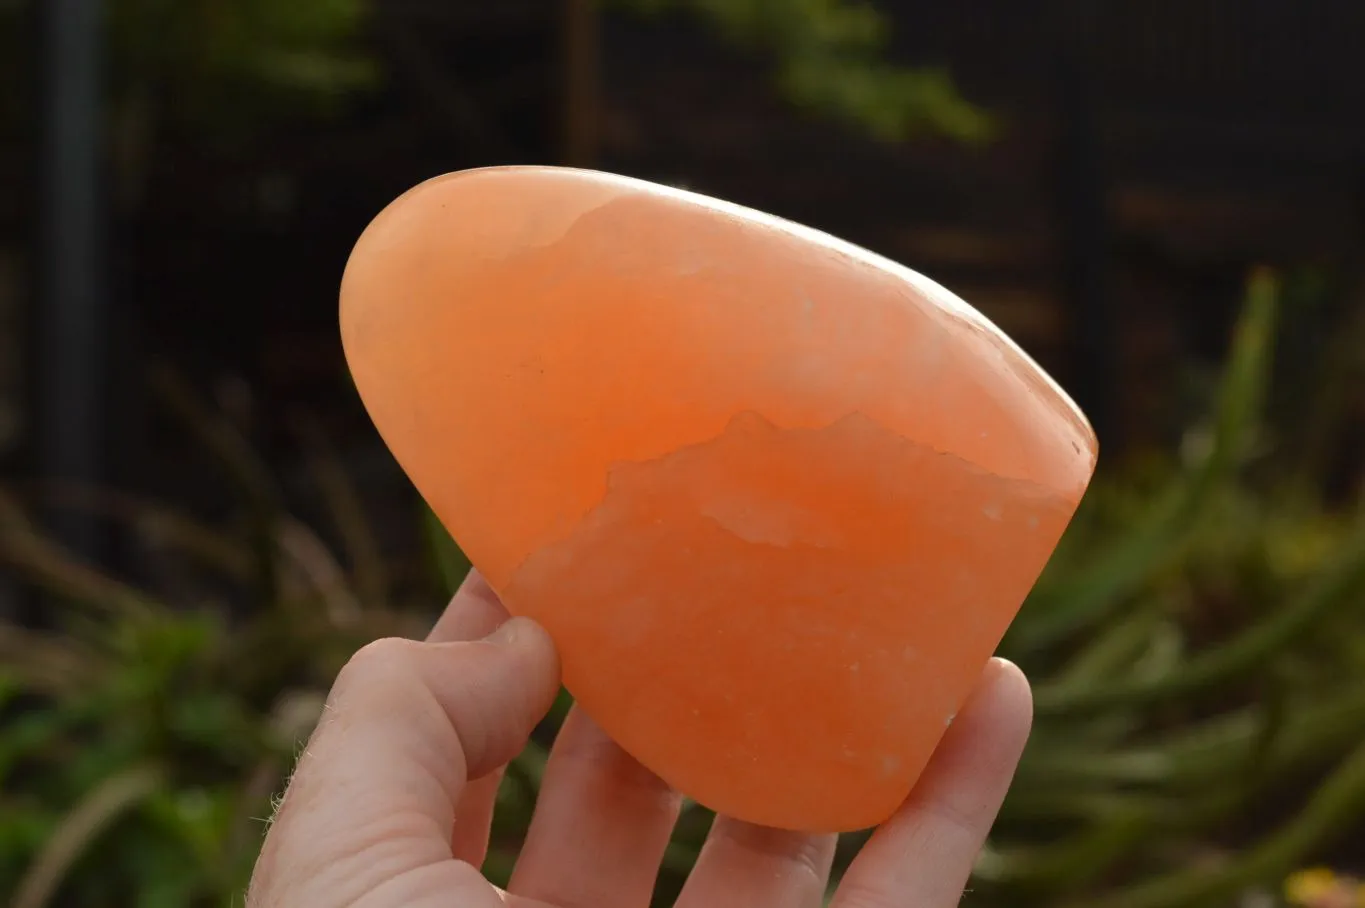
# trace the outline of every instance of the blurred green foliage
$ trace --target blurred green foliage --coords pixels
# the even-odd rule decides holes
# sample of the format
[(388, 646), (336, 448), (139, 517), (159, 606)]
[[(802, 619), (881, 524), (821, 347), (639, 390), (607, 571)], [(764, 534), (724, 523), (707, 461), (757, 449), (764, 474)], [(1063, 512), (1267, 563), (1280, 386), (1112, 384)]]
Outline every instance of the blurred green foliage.
[[(1271, 274), (1254, 275), (1214, 408), (1170, 462), (1138, 474), (1102, 476), (1001, 649), (1034, 678), (1037, 708), (1036, 730), (972, 889), (974, 905), (1170, 908), (1235, 905), (1245, 892), (1271, 887), (1365, 826), (1365, 510), (1331, 499), (1280, 469), (1296, 448), (1263, 418), (1280, 295)], [(221, 526), (124, 495), (50, 491), (43, 500), (95, 509), (193, 574), (174, 594), (91, 571), (44, 539), (15, 492), (0, 493), (0, 563), (65, 604), (60, 626), (45, 631), (0, 624), (0, 887), (15, 908), (120, 904), (175, 908), (228, 904), (242, 892), (271, 807), (336, 671), (362, 642), (383, 635), (420, 636), (432, 618), (431, 604), (457, 583), (469, 565), (430, 514), (423, 516), (430, 546), (416, 583), (385, 562), (343, 468), (315, 436), (313, 477), (329, 506), (338, 553), (286, 511), (264, 466), (228, 422), (165, 381), (169, 399), (241, 491), (242, 513)], [(526, 826), (553, 729), (569, 705), (566, 695), (505, 782), (487, 871), (505, 880)], [(659, 881), (661, 905), (678, 890), (710, 820), (695, 804), (686, 810)], [(846, 859), (863, 838), (852, 834), (841, 847)]]
[[(383, 73), (366, 39), (366, 25), (374, 0), (109, 0), (106, 5), (111, 51), (116, 134), (140, 149), (149, 139), (142, 133), (181, 127), (218, 138), (257, 133), (272, 120), (336, 111), (346, 99), (377, 84)], [(704, 23), (733, 44), (771, 60), (780, 93), (800, 107), (845, 121), (885, 141), (937, 134), (968, 143), (985, 142), (997, 132), (997, 123), (985, 111), (963, 98), (943, 68), (901, 66), (888, 56), (889, 22), (873, 3), (856, 0), (602, 0), (604, 6), (647, 15), (682, 12)], [(18, 47), (17, 14), (33, 0), (0, 0), (0, 44)], [(31, 64), (26, 53), (0, 54), (0, 75)], [(17, 103), (17, 96), (5, 94), (0, 105)]]
[(0, 564), (63, 606), (57, 627), (44, 630), (0, 624), (0, 901), (19, 908), (50, 904), (60, 890), (63, 904), (165, 906), (225, 905), (243, 890), (272, 800), (290, 769), (296, 749), (310, 732), (332, 679), (356, 648), (381, 635), (419, 636), (426, 629), (422, 610), (391, 607), (369, 536), (350, 533), (354, 506), (347, 487), (336, 487), (337, 465), (319, 446), (313, 472), (348, 543), (345, 569), (313, 531), (281, 511), (264, 469), (228, 422), (202, 408), (185, 389), (163, 380), (170, 401), (183, 411), (242, 495), (242, 518), (222, 527), (122, 494), (58, 488), (41, 497), (51, 505), (88, 509), (124, 528), (152, 554), (175, 561), (179, 586), (173, 595), (90, 570), (44, 539), (15, 495), (0, 491)]
[(845, 120), (884, 140), (899, 140), (918, 135), (940, 135), (968, 143), (979, 143), (994, 137), (998, 125), (987, 113), (961, 96), (946, 70), (929, 67), (907, 67), (893, 63), (887, 52), (891, 23), (872, 3), (855, 0), (608, 0), (611, 5), (653, 15), (673, 11), (684, 11), (716, 28), (726, 40), (770, 57), (776, 69), (777, 84), (787, 98), (804, 108)]
[(366, 0), (237, 0), (227, 3), (210, 0), (110, 0), (107, 11), (117, 101), (124, 104), (154, 104), (161, 112), (202, 130), (241, 129), (261, 122), (263, 116), (296, 115), (303, 110), (329, 111), (350, 93), (373, 84), (377, 74), (375, 65), (359, 42), (367, 7)]

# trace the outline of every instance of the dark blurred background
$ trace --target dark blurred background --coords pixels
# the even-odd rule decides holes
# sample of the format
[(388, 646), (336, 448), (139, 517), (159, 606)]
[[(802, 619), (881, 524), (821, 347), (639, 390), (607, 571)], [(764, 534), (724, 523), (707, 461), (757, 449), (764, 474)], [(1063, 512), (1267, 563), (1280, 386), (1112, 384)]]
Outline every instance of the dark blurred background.
[[(229, 530), (266, 563), (252, 529), (282, 512), (315, 529), (317, 545), (347, 550), (333, 566), (348, 577), (378, 562), (403, 590), (423, 590), (432, 550), (415, 497), (379, 442), (349, 384), (336, 326), (337, 286), (352, 243), (380, 208), (414, 183), (443, 172), (489, 164), (542, 163), (594, 167), (695, 189), (807, 223), (871, 248), (944, 283), (996, 321), (1069, 389), (1093, 419), (1102, 442), (1104, 527), (1118, 555), (1076, 554), (1078, 598), (1105, 606), (1021, 639), (1041, 672), (1066, 664), (1110, 623), (1151, 601), (1182, 640), (1172, 669), (1290, 614), (1277, 592), (1343, 574), (1333, 614), (1359, 610), (1351, 536), (1362, 429), (1360, 261), (1365, 228), (1365, 5), (1355, 0), (874, 0), (0, 0), (0, 490), (10, 518), (9, 581), (0, 574), (0, 611), (26, 634), (63, 626), (68, 601), (151, 588), (174, 603), (229, 600), (233, 614), (260, 607), (260, 598), (204, 594), (173, 545), (147, 543), (148, 514), (120, 522), (112, 505), (76, 507), (53, 490), (103, 489)], [(1253, 508), (1224, 518), (1241, 534), (1198, 564), (1199, 540), (1157, 553), (1213, 504), (1214, 471)], [(1200, 700), (1189, 721), (1267, 702), (1262, 688)], [(61, 557), (107, 576), (118, 586), (68, 589)], [(1346, 744), (1296, 782), (1284, 803), (1299, 804)], [(1142, 728), (1165, 729), (1174, 721), (1166, 694), (1139, 694), (1165, 710)], [(1358, 703), (1331, 727), (1365, 732)], [(1257, 274), (1277, 314), (1256, 314)], [(1280, 549), (1306, 554), (1271, 579)], [(1365, 641), (1365, 620), (1331, 634)], [(1167, 498), (1176, 503), (1150, 517), (1138, 505)], [(29, 855), (14, 832), (14, 874)], [(1361, 664), (1358, 644), (1342, 666), (1346, 678)], [(1266, 528), (1298, 520), (1287, 542)], [(1128, 684), (1131, 665), (1114, 662), (1113, 677)]]
[[(7, 474), (54, 473), (187, 495), (203, 488), (143, 383), (146, 366), (160, 363), (251, 410), (252, 437), (273, 459), (291, 457), (288, 423), (302, 411), (323, 422), (357, 459), (376, 443), (346, 386), (335, 321), (335, 290), (351, 244), (370, 218), (404, 188), (440, 172), (496, 163), (573, 163), (686, 186), (812, 224), (874, 249), (944, 282), (999, 323), (1063, 382), (1093, 417), (1110, 458), (1141, 445), (1168, 443), (1183, 423), (1192, 369), (1220, 357), (1248, 265), (1262, 262), (1319, 268), (1336, 283), (1353, 282), (1365, 215), (1365, 65), (1356, 47), (1365, 30), (1365, 8), (1351, 0), (1152, 2), (878, 2), (886, 37), (882, 59), (909, 72), (817, 62), (838, 85), (803, 93), (801, 58), (839, 52), (840, 22), (819, 3), (623, 3), (610, 6), (529, 0), (332, 0), (157, 3), (150, 0), (7, 2), (0, 210), (0, 295), (7, 347), (0, 395), (0, 449)], [(871, 78), (920, 77), (904, 91), (862, 83)]]

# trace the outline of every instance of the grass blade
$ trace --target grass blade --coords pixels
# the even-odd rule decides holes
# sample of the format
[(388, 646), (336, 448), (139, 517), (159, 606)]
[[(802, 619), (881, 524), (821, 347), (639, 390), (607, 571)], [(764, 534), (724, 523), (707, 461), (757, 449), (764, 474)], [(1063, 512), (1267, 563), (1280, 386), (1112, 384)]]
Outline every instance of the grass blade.
[(1011, 630), (1008, 645), (1016, 650), (1033, 651), (1049, 647), (1106, 618), (1142, 585), (1155, 570), (1175, 557), (1198, 528), (1200, 515), (1210, 498), (1235, 471), (1258, 425), (1271, 363), (1271, 351), (1278, 310), (1278, 281), (1269, 271), (1255, 271), (1249, 282), (1246, 304), (1234, 335), (1231, 356), (1223, 377), (1211, 443), (1198, 468), (1159, 499), (1142, 525), (1055, 589), (1039, 591)]
[(161, 785), (163, 777), (159, 769), (143, 764), (107, 778), (92, 791), (59, 825), (22, 879), (11, 904), (12, 908), (43, 908), (51, 902), (66, 874), (85, 851), (124, 814), (157, 790)]

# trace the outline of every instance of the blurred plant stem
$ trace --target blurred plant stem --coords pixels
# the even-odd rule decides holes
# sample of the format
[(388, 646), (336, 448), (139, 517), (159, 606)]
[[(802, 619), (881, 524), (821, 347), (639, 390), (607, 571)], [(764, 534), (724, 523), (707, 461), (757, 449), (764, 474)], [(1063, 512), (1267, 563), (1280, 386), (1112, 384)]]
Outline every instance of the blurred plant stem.
[(63, 876), (97, 837), (123, 813), (148, 796), (163, 783), (162, 775), (156, 767), (140, 766), (116, 774), (95, 787), (90, 793), (58, 826), (20, 883), (11, 905), (15, 908), (42, 908), (51, 903)]

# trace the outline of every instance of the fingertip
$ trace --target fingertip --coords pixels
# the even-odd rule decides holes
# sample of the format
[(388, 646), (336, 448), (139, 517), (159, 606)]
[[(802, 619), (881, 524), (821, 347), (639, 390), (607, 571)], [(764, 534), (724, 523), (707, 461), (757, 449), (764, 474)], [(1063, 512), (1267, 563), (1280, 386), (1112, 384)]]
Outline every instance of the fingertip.
[(461, 584), (456, 593), (457, 597), (462, 596), (479, 602), (506, 613), (499, 597), (485, 578), (477, 568), (471, 567)]
[(983, 734), (995, 741), (1007, 751), (1021, 750), (1031, 730), (1033, 715), (1033, 700), (1031, 686), (1024, 672), (1014, 662), (995, 656), (987, 663), (978, 682), (953, 727), (952, 737)]
[(518, 650), (522, 657), (532, 661), (542, 669), (553, 673), (557, 683), (559, 672), (559, 658), (557, 649), (549, 632), (535, 620), (524, 616), (510, 618), (499, 626), (483, 640), (496, 646)]
[(987, 672), (993, 672), (999, 675), (1011, 675), (1027, 684), (1027, 679), (1023, 671), (1017, 664), (1005, 657), (999, 656), (994, 656), (988, 661)]
[(1022, 669), (1015, 663), (1002, 657), (994, 657), (989, 661), (985, 674), (984, 682), (991, 690), (993, 697), (1003, 701), (1017, 710), (1025, 712), (1031, 717), (1033, 709), (1033, 697), (1031, 684)]
[(480, 639), (508, 620), (509, 615), (497, 594), (483, 576), (475, 569), (471, 569), (428, 635), (428, 641), (436, 643)]
[(536, 620), (523, 616), (516, 616), (508, 619), (491, 632), (485, 639), (488, 642), (504, 646), (525, 646), (533, 648), (553, 650), (553, 643), (547, 631)]

